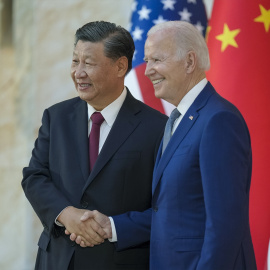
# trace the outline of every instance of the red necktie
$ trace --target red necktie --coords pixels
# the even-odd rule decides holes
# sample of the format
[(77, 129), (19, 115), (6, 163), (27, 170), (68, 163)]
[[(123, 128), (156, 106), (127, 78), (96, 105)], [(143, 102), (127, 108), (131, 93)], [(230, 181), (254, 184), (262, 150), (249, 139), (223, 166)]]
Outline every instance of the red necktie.
[(92, 126), (91, 131), (89, 137), (89, 152), (90, 166), (90, 170), (91, 172), (93, 168), (98, 156), (99, 150), (99, 143), (100, 131), (100, 127), (104, 119), (101, 113), (100, 112), (96, 112), (92, 114), (91, 118), (92, 122)]

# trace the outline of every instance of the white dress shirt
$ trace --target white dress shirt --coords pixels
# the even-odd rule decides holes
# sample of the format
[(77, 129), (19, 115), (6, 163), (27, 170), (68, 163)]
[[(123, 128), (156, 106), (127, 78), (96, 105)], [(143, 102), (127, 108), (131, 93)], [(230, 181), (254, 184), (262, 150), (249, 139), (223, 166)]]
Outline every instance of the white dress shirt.
[[(104, 118), (104, 122), (101, 124), (100, 129), (99, 149), (99, 153), (100, 152), (103, 146), (112, 127), (121, 108), (126, 97), (127, 93), (127, 91), (125, 87), (124, 89), (120, 96), (114, 101), (106, 107), (100, 112)], [(88, 108), (88, 136), (89, 136), (92, 126), (92, 121), (90, 118), (95, 111), (96, 113), (96, 111), (91, 105), (87, 104)]]
[(206, 80), (208, 79), (204, 78), (187, 93), (180, 102), (177, 107), (178, 111), (181, 113), (180, 117), (175, 120), (172, 130), (172, 134), (173, 134), (186, 113), (194, 101), (206, 85), (208, 81)]

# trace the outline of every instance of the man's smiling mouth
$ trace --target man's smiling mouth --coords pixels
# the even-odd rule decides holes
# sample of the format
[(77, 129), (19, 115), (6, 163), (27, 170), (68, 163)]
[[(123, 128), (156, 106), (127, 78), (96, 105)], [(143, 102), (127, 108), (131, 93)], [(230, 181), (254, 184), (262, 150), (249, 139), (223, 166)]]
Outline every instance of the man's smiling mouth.
[(154, 80), (152, 81), (153, 85), (157, 84), (164, 80), (165, 79), (160, 79), (158, 80)]

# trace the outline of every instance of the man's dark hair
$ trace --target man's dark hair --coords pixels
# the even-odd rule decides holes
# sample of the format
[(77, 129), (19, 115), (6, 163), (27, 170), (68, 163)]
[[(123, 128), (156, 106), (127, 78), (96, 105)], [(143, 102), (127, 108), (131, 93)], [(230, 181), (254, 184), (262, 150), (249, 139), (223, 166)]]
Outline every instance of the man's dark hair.
[(79, 40), (83, 41), (96, 42), (104, 42), (104, 55), (109, 58), (116, 60), (123, 56), (127, 57), (128, 61), (128, 68), (126, 74), (132, 69), (132, 60), (135, 48), (134, 42), (129, 32), (124, 28), (113, 23), (102, 21), (91, 22), (86, 24), (77, 30), (75, 34), (75, 47)]

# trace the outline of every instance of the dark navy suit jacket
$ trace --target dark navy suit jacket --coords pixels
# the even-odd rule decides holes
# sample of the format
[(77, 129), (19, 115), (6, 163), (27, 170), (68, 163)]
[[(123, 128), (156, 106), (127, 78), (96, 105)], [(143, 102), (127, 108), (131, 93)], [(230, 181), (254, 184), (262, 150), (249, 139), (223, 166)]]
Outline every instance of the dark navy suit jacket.
[(162, 142), (158, 153), (153, 176), (152, 195), (152, 207), (143, 213), (133, 212), (113, 217), (116, 227), (119, 249), (138, 244), (140, 240), (143, 242), (150, 237), (150, 269), (155, 270), (179, 269), (184, 270), (256, 270), (256, 265), (249, 225), (249, 194), (251, 179), (252, 156), (249, 132), (244, 119), (236, 107), (218, 95), (209, 82), (193, 103), (181, 121), (163, 154), (161, 156)]
[(151, 206), (151, 193), (152, 177), (156, 154), (162, 137), (167, 117), (133, 98), (128, 90), (127, 96), (121, 108), (90, 175), (89, 174), (88, 143), (88, 129), (87, 104), (78, 97), (52, 106), (44, 112), (42, 123), (29, 166), (24, 168), (22, 185), (27, 197), (41, 221), (44, 227), (38, 244), (39, 248), (36, 264), (36, 269), (43, 270), (66, 270), (75, 250), (75, 269), (149, 269), (149, 242), (126, 250), (117, 252), (114, 245), (108, 241), (93, 248), (82, 248), (72, 242), (64, 233), (64, 229), (55, 225), (55, 219), (65, 207), (70, 206), (92, 210), (96, 209), (109, 216), (121, 214), (130, 211), (143, 211)]

